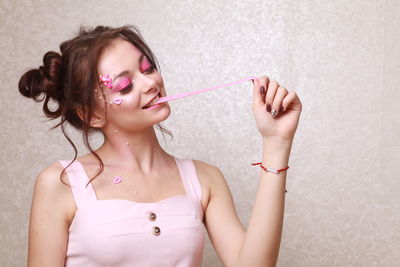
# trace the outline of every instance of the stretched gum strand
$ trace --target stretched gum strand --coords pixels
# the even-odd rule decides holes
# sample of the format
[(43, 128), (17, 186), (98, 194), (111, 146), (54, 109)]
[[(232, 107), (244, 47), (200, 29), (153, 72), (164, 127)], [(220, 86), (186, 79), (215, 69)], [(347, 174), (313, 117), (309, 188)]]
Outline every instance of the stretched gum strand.
[(166, 102), (185, 97), (194, 95), (213, 90), (230, 86), (238, 84), (247, 81), (252, 80), (256, 80), (259, 85), (259, 80), (257, 77), (253, 76), (249, 76), (249, 77), (238, 80), (231, 82), (211, 87), (193, 91), (164, 97), (159, 98), (158, 101), (153, 104), (154, 105), (155, 105)]

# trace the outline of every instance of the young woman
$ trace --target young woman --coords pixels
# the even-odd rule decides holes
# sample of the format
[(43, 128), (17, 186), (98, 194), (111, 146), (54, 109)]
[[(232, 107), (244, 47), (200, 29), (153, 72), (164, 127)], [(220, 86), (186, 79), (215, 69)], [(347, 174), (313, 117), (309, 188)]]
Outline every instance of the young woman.
[[(167, 119), (171, 111), (168, 102), (154, 105), (158, 98), (166, 96), (166, 90), (154, 56), (135, 27), (129, 25), (117, 28), (99, 26), (93, 29), (81, 29), (77, 36), (60, 44), (61, 53), (50, 51), (44, 55), (43, 66), (27, 71), (20, 79), (19, 90), (24, 96), (32, 98), (37, 102), (44, 100), (43, 112), (51, 119), (61, 118), (59, 125), (76, 152), (73, 160), (58, 160), (40, 172), (36, 179), (33, 196), (29, 228), (28, 266), (86, 266), (201, 266), (205, 236), (204, 225), (218, 255), (225, 266), (276, 266), (280, 244), (284, 210), (286, 172), (293, 139), (298, 124), (302, 105), (297, 95), (264, 76), (253, 81), (253, 109), (257, 126), (263, 141), (263, 154), (258, 191), (247, 230), (243, 227), (237, 215), (231, 193), (223, 176), (218, 168), (202, 161), (176, 158), (162, 149), (156, 137), (154, 126), (169, 134), (159, 123)], [(91, 153), (78, 158), (75, 146), (64, 131), (66, 122), (82, 132), (84, 141)], [(96, 151), (91, 148), (87, 137), (94, 131), (100, 131), (104, 137), (104, 142)], [(50, 100), (58, 104), (55, 109), (48, 106)]]

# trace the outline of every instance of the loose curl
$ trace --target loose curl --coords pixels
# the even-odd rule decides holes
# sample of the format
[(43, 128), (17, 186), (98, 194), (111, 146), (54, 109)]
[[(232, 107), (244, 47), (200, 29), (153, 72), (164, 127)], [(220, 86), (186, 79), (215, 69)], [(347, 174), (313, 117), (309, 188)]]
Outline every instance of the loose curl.
[[(157, 60), (153, 53), (144, 41), (137, 27), (129, 25), (116, 28), (101, 26), (90, 28), (81, 26), (77, 36), (60, 44), (61, 55), (54, 51), (47, 52), (43, 58), (43, 65), (36, 69), (32, 69), (24, 73), (19, 81), (19, 92), (24, 96), (32, 99), (38, 103), (44, 100), (43, 111), (50, 120), (61, 118), (60, 122), (54, 126), (50, 130), (60, 126), (63, 134), (73, 148), (75, 154), (72, 162), (64, 168), (60, 175), (60, 180), (65, 184), (62, 178), (63, 173), (76, 159), (78, 154), (76, 147), (65, 130), (66, 121), (79, 131), (82, 131), (84, 144), (100, 163), (100, 169), (94, 177), (90, 179), (86, 186), (104, 170), (104, 164), (101, 159), (92, 148), (89, 141), (89, 137), (92, 132), (103, 132), (99, 129), (90, 126), (90, 119), (93, 115), (95, 103), (94, 90), (98, 84), (98, 74), (97, 67), (102, 51), (110, 45), (112, 41), (118, 38), (123, 38), (139, 49), (148, 59), (151, 64), (158, 72), (160, 68)], [(157, 127), (161, 132), (165, 142), (165, 132), (173, 139), (173, 134), (158, 123)], [(49, 107), (50, 99), (58, 104), (56, 109), (52, 111)], [(78, 114), (78, 110), (82, 114), (83, 120)]]

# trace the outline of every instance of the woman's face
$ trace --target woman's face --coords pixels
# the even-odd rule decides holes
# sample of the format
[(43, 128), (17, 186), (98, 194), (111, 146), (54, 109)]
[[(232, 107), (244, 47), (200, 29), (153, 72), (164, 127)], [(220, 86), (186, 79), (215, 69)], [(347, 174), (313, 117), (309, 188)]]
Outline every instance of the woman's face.
[[(121, 39), (116, 39), (104, 51), (99, 59), (98, 72), (101, 76), (111, 78), (110, 83), (106, 83), (95, 91), (96, 106), (100, 109), (101, 114), (105, 114), (104, 105), (107, 104), (107, 124), (104, 128), (111, 127), (115, 130), (123, 130), (129, 132), (138, 132), (166, 119), (171, 112), (169, 104), (165, 102), (153, 109), (143, 108), (155, 97), (167, 95), (164, 86), (162, 76), (150, 63), (144, 54), (132, 44), (125, 40)], [(101, 92), (103, 92), (105, 99), (103, 97)]]

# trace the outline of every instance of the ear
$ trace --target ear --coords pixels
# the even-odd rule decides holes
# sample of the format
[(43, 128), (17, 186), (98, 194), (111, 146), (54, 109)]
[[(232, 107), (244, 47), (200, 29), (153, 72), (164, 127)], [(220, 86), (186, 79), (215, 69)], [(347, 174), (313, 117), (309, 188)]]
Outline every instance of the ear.
[[(102, 115), (96, 110), (95, 111), (93, 115), (92, 113), (92, 117), (90, 120), (90, 126), (94, 128), (101, 128), (105, 126), (106, 124)], [(84, 119), (84, 115), (82, 110), (80, 109), (78, 109), (76, 110), (77, 114), (82, 121), (86, 121)]]

